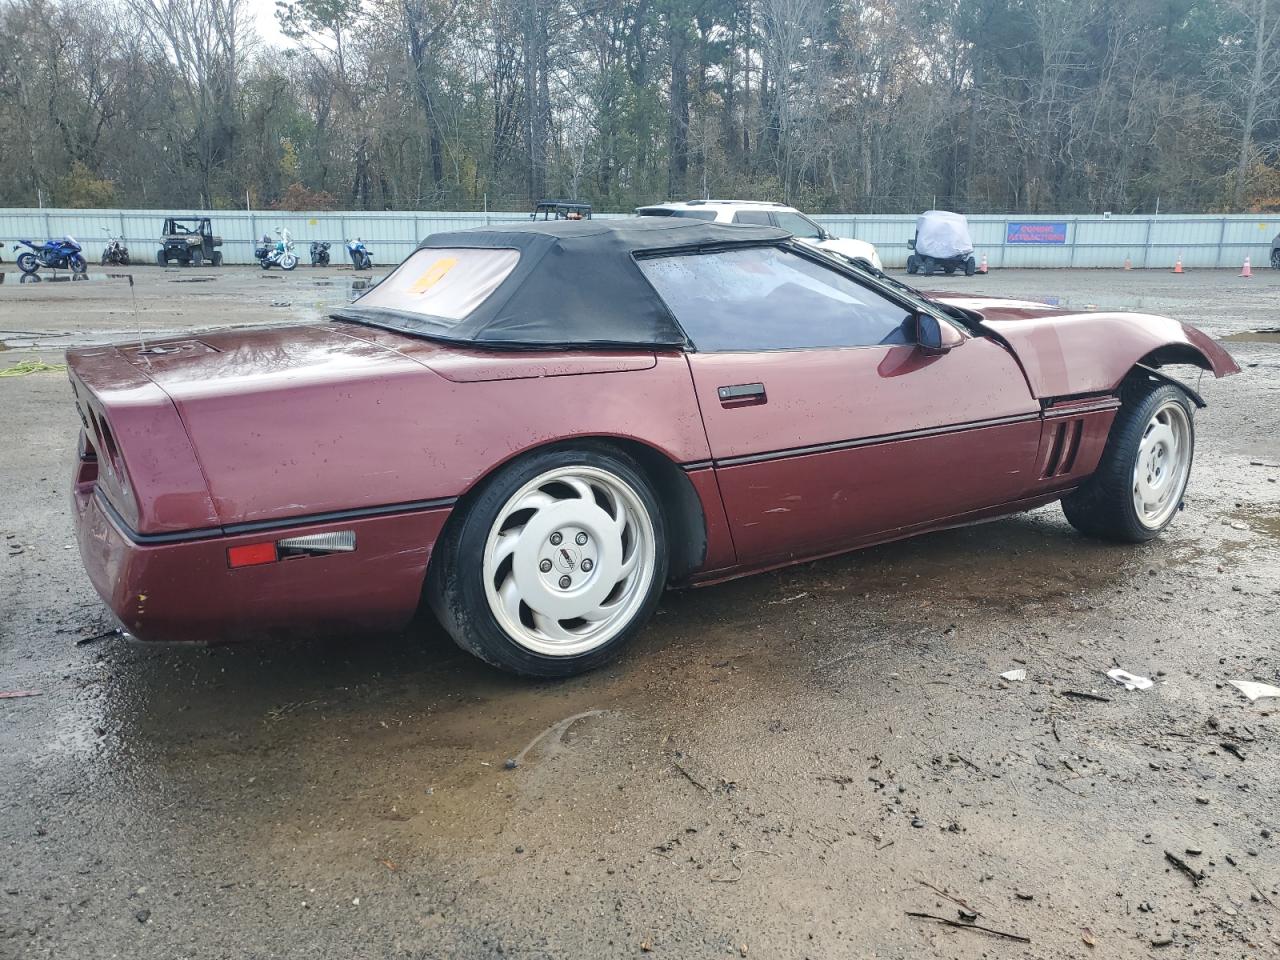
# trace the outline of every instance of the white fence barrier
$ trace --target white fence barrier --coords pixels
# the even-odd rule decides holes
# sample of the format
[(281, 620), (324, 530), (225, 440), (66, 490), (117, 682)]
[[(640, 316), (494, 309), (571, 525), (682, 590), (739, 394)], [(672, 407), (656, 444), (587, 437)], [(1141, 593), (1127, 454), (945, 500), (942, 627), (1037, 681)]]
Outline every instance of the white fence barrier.
[[(1186, 216), (976, 216), (968, 218), (978, 258), (986, 255), (991, 268), (1012, 267), (1051, 268), (1082, 267), (1121, 268), (1127, 259), (1134, 268), (1170, 269), (1179, 258), (1186, 268), (1239, 268), (1247, 255), (1256, 268), (1268, 265), (1272, 241), (1280, 232), (1280, 215)], [(371, 250), (376, 264), (394, 264), (409, 254), (420, 239), (434, 232), (529, 219), (526, 212), (256, 212), (219, 210), (184, 212), (192, 216), (210, 216), (215, 233), (223, 238), (222, 249), (226, 263), (253, 263), (254, 240), (281, 227), (289, 228), (304, 264), (311, 240), (329, 240), (334, 262), (346, 261), (344, 240), (360, 236)], [(85, 247), (91, 263), (96, 262), (107, 235), (123, 234), (136, 263), (154, 263), (164, 217), (185, 213), (148, 210), (0, 209), (0, 242), (4, 242), (3, 260), (13, 262), (13, 242), (74, 235)], [(905, 215), (823, 215), (814, 218), (836, 235), (864, 239), (876, 245), (886, 266), (903, 267), (909, 251), (905, 243), (914, 233), (914, 217)], [(597, 214), (603, 218), (622, 214)]]

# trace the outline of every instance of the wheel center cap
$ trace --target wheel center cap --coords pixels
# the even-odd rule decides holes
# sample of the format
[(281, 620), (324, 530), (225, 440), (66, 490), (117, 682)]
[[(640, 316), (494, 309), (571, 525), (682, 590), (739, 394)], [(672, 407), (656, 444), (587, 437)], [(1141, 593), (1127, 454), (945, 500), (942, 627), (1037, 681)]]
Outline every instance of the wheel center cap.
[(567, 544), (562, 544), (554, 549), (554, 561), (557, 569), (567, 572), (572, 572), (578, 568), (581, 561), (581, 552), (574, 546)]

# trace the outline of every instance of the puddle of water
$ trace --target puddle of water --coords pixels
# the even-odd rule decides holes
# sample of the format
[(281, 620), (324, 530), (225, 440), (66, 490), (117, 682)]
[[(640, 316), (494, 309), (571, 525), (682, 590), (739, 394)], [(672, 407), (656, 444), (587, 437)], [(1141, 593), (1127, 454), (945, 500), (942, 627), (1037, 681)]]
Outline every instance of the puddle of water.
[(1271, 328), (1261, 330), (1241, 332), (1220, 337), (1221, 340), (1231, 342), (1244, 342), (1280, 344), (1280, 328)]
[(97, 283), (120, 280), (127, 281), (129, 285), (133, 285), (133, 274), (103, 273), (96, 273), (76, 274), (65, 272), (56, 272), (52, 273), (40, 272), (29, 274), (0, 271), (0, 284), (8, 282), (16, 282), (20, 284), (63, 283)]

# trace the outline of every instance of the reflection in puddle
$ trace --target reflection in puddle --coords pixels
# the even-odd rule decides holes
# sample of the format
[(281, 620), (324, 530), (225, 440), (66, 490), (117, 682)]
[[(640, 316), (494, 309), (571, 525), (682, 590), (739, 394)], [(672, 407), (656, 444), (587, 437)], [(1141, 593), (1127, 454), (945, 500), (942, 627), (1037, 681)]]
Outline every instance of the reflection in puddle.
[(1222, 341), (1235, 342), (1269, 343), (1280, 344), (1280, 327), (1253, 331), (1245, 331), (1221, 337)]
[(10, 274), (5, 271), (0, 271), (0, 284), (4, 284), (10, 276), (15, 277), (20, 284), (58, 283), (75, 282), (101, 282), (119, 280), (127, 281), (131, 287), (133, 283), (133, 274), (95, 273), (78, 274), (62, 272), (43, 273), (39, 272), (29, 274), (23, 273)]

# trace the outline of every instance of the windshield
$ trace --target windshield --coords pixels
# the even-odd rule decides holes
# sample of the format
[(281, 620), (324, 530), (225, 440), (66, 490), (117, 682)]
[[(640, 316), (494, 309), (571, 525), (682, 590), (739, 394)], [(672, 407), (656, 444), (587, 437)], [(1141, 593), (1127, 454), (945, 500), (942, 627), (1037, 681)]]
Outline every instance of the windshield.
[(890, 286), (899, 296), (910, 301), (918, 307), (936, 316), (940, 314), (948, 320), (959, 320), (966, 328), (974, 329), (975, 317), (960, 308), (931, 299), (915, 288), (908, 285), (878, 269), (859, 258), (852, 258), (831, 250), (819, 249), (820, 254), (832, 257), (861, 274), (875, 279), (882, 285)]
[(799, 212), (775, 212), (774, 216), (777, 224), (782, 229), (786, 230), (796, 237), (802, 239), (823, 239), (824, 231), (814, 222)]
[(427, 317), (450, 326), (468, 315), (487, 299), (510, 274), (519, 260), (519, 252), (512, 249), (488, 248), (424, 248), (416, 251), (380, 283), (357, 300), (353, 306), (360, 309), (381, 309)]
[(717, 215), (715, 211), (706, 209), (694, 210), (678, 208), (656, 207), (646, 207), (635, 210), (638, 216), (657, 216), (704, 220), (705, 221), (714, 221)]

